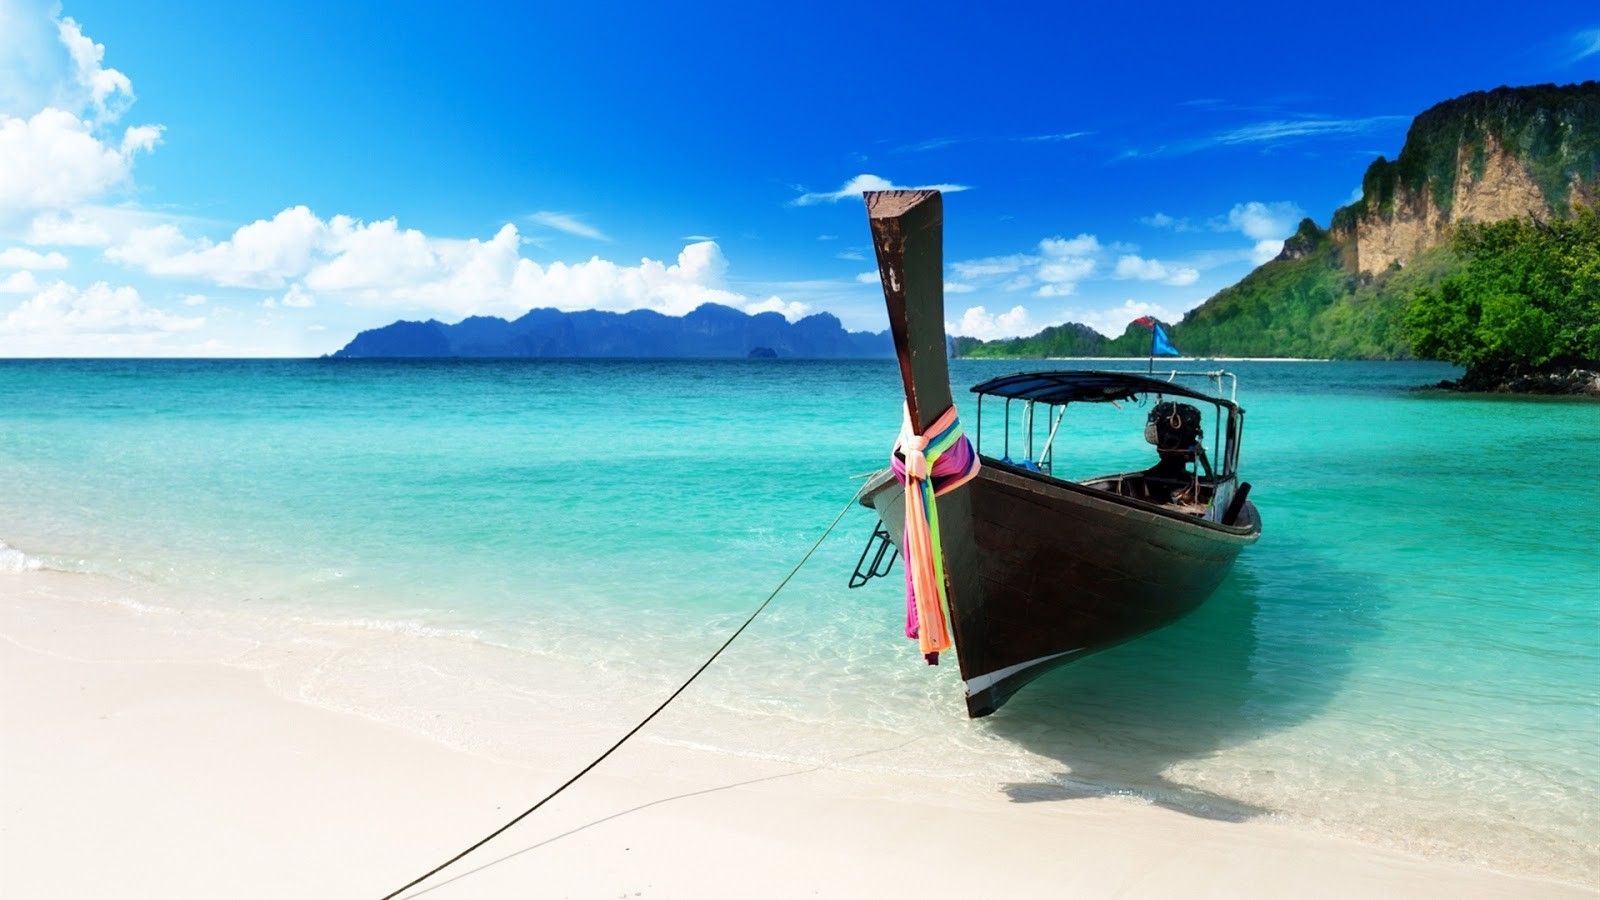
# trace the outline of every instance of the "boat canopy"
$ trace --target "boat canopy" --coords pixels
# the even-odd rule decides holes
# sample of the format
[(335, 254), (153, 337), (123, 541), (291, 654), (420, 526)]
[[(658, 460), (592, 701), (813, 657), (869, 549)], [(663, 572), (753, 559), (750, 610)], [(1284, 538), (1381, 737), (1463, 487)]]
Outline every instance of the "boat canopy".
[(1235, 403), (1153, 375), (1125, 372), (1073, 370), (1017, 373), (998, 377), (982, 382), (971, 389), (973, 393), (1059, 405), (1075, 402), (1108, 402), (1126, 400), (1139, 395), (1156, 394), (1187, 397), (1236, 411)]

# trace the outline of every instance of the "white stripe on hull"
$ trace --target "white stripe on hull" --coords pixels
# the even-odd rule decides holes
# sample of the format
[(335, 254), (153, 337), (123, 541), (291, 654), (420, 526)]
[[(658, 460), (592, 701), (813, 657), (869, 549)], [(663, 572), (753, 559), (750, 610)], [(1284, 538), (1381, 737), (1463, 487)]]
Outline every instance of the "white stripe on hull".
[(969, 698), (980, 690), (986, 690), (1020, 671), (1071, 655), (1084, 652), (1082, 646), (1075, 650), (1068, 650), (1031, 660), (975, 677), (966, 683), (966, 694)]
[(1080, 652), (1086, 648), (1078, 648), (1073, 650), (1059, 652), (1010, 666), (1003, 669), (977, 676), (972, 679), (965, 681), (967, 697), (970, 697), (1019, 672), (1064, 656)]

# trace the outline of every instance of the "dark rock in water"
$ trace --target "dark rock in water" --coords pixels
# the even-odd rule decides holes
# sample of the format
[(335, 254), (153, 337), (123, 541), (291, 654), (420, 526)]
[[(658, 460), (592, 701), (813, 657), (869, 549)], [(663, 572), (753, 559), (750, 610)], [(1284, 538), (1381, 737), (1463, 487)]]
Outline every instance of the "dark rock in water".
[(1474, 378), (1470, 374), (1457, 381), (1441, 381), (1434, 386), (1438, 389), (1461, 392), (1510, 394), (1561, 395), (1584, 395), (1600, 398), (1600, 370), (1580, 367), (1562, 368), (1503, 378)]
[(771, 347), (756, 347), (750, 350), (748, 354), (748, 359), (774, 359), (778, 358), (778, 353)]
[(891, 357), (895, 354), (889, 333), (849, 332), (835, 316), (822, 312), (792, 323), (776, 311), (751, 315), (731, 307), (706, 303), (680, 318), (645, 310), (622, 313), (595, 311), (565, 312), (549, 308), (535, 309), (514, 320), (477, 316), (452, 325), (432, 320), (422, 322), (403, 321), (362, 332), (332, 356), (339, 358), (472, 357), (485, 358), (575, 357), (648, 358), (756, 357), (757, 351), (764, 351), (759, 358), (840, 358)]

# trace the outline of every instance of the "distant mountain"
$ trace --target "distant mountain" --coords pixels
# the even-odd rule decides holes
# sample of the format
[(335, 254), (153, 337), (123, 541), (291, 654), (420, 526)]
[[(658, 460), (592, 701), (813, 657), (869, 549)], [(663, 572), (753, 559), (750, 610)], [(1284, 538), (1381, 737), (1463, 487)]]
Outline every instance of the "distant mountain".
[(894, 356), (890, 333), (848, 332), (832, 314), (819, 313), (792, 323), (776, 311), (751, 315), (730, 307), (708, 303), (679, 318), (645, 310), (622, 313), (595, 311), (565, 312), (549, 308), (535, 309), (514, 320), (475, 315), (453, 325), (436, 321), (402, 321), (362, 332), (332, 356), (338, 358), (431, 358), (454, 357), (505, 358), (553, 357), (710, 358), (833, 358)]
[[(1277, 256), (1193, 310), (1168, 331), (1184, 353), (1200, 355), (1396, 358), (1412, 355), (1402, 318), (1419, 288), (1428, 288), (1462, 267), (1449, 248), (1454, 226), (1526, 217), (1541, 221), (1570, 216), (1575, 208), (1600, 202), (1600, 81), (1562, 86), (1546, 85), (1475, 92), (1439, 104), (1417, 116), (1395, 161), (1380, 157), (1367, 168), (1361, 198), (1335, 212), (1327, 230), (1307, 218)], [(963, 355), (1033, 355), (1007, 352), (1006, 345), (1052, 348), (1078, 340), (1070, 324), (1009, 342), (960, 342)], [(1047, 355), (1144, 355), (1148, 332), (1140, 330), (1106, 342), (1101, 353), (1053, 353)]]

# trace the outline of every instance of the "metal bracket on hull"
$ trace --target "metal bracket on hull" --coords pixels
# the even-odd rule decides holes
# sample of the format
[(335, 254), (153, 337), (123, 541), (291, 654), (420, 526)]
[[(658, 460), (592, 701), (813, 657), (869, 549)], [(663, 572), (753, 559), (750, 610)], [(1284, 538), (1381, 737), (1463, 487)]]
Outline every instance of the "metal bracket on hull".
[(862, 587), (874, 578), (886, 576), (891, 572), (898, 553), (889, 533), (880, 520), (876, 525), (874, 530), (861, 555), (848, 583), (848, 587), (852, 589)]

